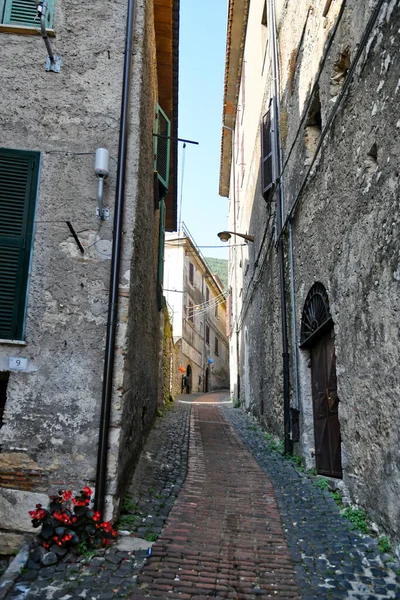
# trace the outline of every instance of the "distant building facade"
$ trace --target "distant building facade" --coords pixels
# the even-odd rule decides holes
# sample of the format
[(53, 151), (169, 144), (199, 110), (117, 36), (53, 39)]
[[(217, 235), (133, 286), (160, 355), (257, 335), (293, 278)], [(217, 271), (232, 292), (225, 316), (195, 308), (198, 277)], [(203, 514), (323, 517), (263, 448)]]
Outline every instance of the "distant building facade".
[(232, 321), (230, 342), (232, 393), (246, 409), (254, 413), (269, 431), (284, 437), (286, 448), (300, 454), (306, 467), (337, 480), (345, 495), (368, 511), (371, 519), (394, 540), (400, 541), (400, 433), (400, 376), (399, 305), (400, 289), (399, 130), (400, 126), (399, 93), (400, 4), (390, 0), (315, 0), (304, 2), (277, 0), (230, 0), (223, 119), (220, 194), (229, 197), (229, 230), (254, 235), (254, 243), (236, 247), (233, 235), (230, 251), (230, 286), (232, 293)]
[(229, 352), (226, 331), (226, 302), (222, 285), (218, 278), (211, 273), (207, 264), (189, 233), (185, 228), (181, 233), (166, 233), (165, 248), (164, 279), (164, 293), (171, 318), (174, 342), (177, 350), (177, 361), (180, 367), (186, 369), (184, 373), (174, 373), (174, 393), (187, 392), (205, 392), (229, 387)]
[[(97, 504), (108, 518), (116, 514), (145, 437), (153, 424), (160, 395), (159, 381), (162, 316), (162, 287), (160, 283), (164, 228), (176, 230), (176, 144), (168, 139), (177, 135), (178, 1), (108, 3), (103, 0), (88, 5), (59, 0), (49, 0), (45, 23), (54, 55), (52, 63), (42, 39), (35, 1), (0, 0), (0, 38), (2, 94), (0, 100), (0, 350), (0, 552), (18, 546), (23, 532), (32, 530), (28, 512), (38, 503), (47, 504), (47, 495), (65, 487), (78, 492), (85, 485), (95, 488)], [(94, 153), (101, 146), (109, 151), (108, 177), (104, 181), (103, 205), (107, 210), (102, 220)]]

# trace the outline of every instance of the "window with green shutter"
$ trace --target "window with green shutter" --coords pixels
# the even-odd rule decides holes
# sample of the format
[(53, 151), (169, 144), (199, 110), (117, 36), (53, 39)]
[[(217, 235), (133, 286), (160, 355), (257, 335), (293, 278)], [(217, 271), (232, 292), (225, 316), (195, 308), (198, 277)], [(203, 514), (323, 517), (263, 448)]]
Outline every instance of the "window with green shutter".
[[(41, 24), (38, 15), (36, 0), (0, 0), (0, 10), (2, 18), (1, 22), (4, 24), (16, 25), (40, 28)], [(54, 0), (48, 0), (46, 16), (46, 24), (47, 28), (52, 28), (53, 24)]]
[(159, 197), (164, 198), (168, 190), (169, 182), (170, 158), (170, 145), (171, 125), (169, 119), (161, 108), (157, 104), (154, 138), (154, 171), (156, 171), (158, 175), (159, 189)]
[(159, 237), (158, 260), (157, 290), (157, 295), (158, 309), (161, 310), (164, 306), (163, 284), (164, 268), (164, 255), (165, 233), (165, 202), (163, 198), (160, 202), (159, 223)]
[(36, 152), (0, 149), (0, 338), (23, 340), (29, 266), (32, 243), (33, 222), (37, 193), (40, 153)]

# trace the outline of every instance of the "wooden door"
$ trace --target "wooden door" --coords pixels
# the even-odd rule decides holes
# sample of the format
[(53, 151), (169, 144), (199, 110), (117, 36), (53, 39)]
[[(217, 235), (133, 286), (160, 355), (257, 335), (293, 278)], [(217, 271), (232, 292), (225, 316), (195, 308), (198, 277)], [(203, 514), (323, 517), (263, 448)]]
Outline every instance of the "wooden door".
[(312, 391), (313, 400), (316, 467), (318, 473), (323, 475), (340, 478), (342, 477), (341, 455), (341, 441), (338, 408), (339, 400), (337, 394), (336, 361), (334, 343), (334, 331), (332, 328), (311, 347)]

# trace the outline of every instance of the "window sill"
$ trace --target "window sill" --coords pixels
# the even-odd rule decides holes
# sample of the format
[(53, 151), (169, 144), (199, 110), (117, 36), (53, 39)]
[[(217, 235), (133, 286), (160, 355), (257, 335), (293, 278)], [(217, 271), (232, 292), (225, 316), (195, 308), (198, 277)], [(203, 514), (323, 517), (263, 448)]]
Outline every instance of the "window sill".
[[(12, 34), (27, 35), (42, 36), (41, 31), (39, 27), (26, 26), (22, 26), (9, 24), (0, 24), (0, 34), (3, 33)], [(55, 33), (54, 29), (47, 29), (47, 33), (49, 37), (55, 37)]]
[(16, 340), (0, 339), (0, 344), (3, 345), (13, 345), (26, 346), (27, 344), (27, 342), (23, 340)]

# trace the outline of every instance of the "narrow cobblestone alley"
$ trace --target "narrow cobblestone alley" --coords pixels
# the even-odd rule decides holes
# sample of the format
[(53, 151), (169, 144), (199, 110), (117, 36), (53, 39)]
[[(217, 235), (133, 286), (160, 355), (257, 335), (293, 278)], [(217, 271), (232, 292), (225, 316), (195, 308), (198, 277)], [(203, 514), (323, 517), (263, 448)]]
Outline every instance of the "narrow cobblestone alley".
[[(75, 600), (108, 600), (114, 598), (200, 600), (204, 598), (247, 600), (270, 598), (377, 600), (400, 598), (399, 566), (392, 556), (380, 553), (376, 539), (353, 532), (328, 493), (317, 488), (314, 479), (299, 471), (273, 447), (255, 420), (230, 404), (226, 393), (182, 396), (157, 422), (147, 441), (133, 479), (130, 494), (142, 517), (131, 529), (138, 538), (120, 535), (119, 546), (86, 561), (75, 561), (69, 557), (59, 564), (38, 568), (31, 560), (6, 600), (54, 599)], [(123, 545), (127, 541), (150, 536), (159, 534), (148, 558), (145, 550), (129, 550)]]
[(138, 579), (139, 588), (166, 594), (171, 598), (200, 598), (204, 597), (231, 598), (265, 598), (270, 597), (299, 598), (288, 550), (281, 524), (272, 484), (234, 433), (216, 405), (196, 404), (192, 410), (188, 477), (159, 539), (153, 549), (152, 555)]

